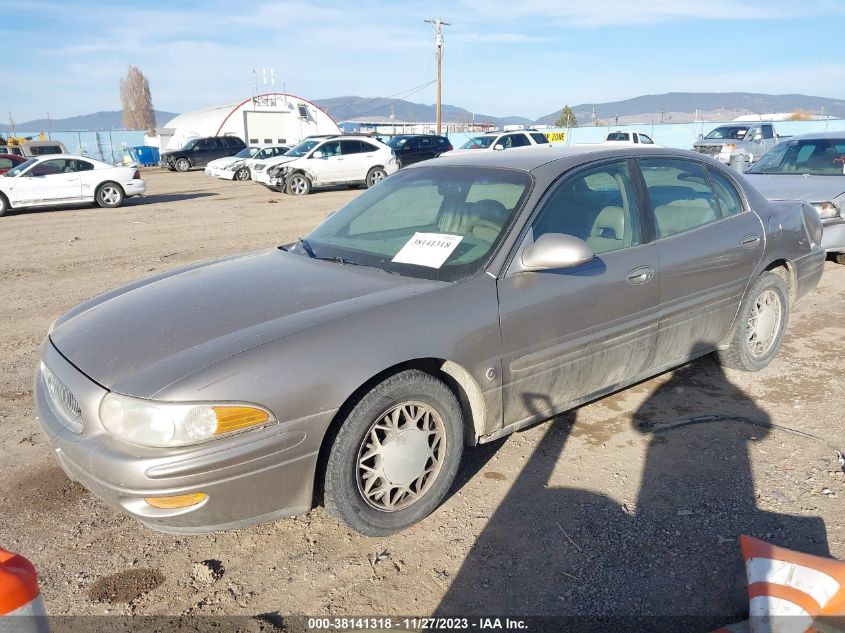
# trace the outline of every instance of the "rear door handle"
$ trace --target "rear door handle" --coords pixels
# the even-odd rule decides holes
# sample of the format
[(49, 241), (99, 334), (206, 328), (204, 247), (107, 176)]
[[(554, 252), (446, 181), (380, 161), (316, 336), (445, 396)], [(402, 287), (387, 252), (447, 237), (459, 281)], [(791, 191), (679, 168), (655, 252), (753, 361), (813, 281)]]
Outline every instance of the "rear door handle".
[(633, 285), (637, 285), (646, 283), (654, 277), (654, 269), (649, 266), (641, 266), (630, 270), (627, 274), (627, 281)]
[(759, 244), (761, 240), (759, 235), (755, 234), (749, 234), (743, 238), (741, 243), (743, 248), (748, 248), (746, 249), (755, 248)]

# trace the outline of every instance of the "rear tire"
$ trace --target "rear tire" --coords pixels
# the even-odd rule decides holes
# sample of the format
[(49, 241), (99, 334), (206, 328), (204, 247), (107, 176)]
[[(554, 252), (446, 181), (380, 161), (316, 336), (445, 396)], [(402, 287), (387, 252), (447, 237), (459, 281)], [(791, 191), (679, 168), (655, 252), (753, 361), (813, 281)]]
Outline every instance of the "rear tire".
[(332, 444), (324, 477), (324, 505), (330, 514), (359, 533), (370, 536), (384, 536), (401, 530), (427, 517), (441, 502), (450, 489), (460, 464), (463, 448), (463, 418), (459, 404), (451, 390), (434, 376), (418, 370), (406, 370), (386, 379), (365, 395), (348, 414)]
[(386, 171), (381, 167), (373, 167), (368, 171), (365, 182), (368, 189), (369, 188), (377, 184), (383, 180), (387, 177)]
[(311, 192), (312, 186), (311, 180), (304, 173), (294, 173), (287, 178), (286, 188), (286, 192), (292, 195), (303, 196), (307, 195)]
[(95, 198), (97, 205), (103, 208), (115, 208), (120, 207), (123, 203), (125, 196), (123, 189), (116, 183), (109, 181), (100, 185), (96, 191)]
[(727, 349), (717, 351), (721, 364), (727, 367), (752, 372), (762, 370), (772, 361), (779, 351), (788, 321), (789, 311), (789, 291), (783, 278), (775, 272), (768, 271), (762, 274), (748, 291), (741, 305), (731, 343)]
[(190, 161), (186, 158), (181, 158), (176, 161), (175, 166), (176, 171), (181, 172), (187, 172), (191, 167)]

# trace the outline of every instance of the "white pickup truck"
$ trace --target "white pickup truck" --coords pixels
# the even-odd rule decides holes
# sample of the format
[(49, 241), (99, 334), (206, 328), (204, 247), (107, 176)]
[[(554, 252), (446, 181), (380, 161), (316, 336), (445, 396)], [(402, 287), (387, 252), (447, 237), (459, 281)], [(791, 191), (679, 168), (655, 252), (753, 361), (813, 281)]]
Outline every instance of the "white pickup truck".
[(732, 158), (744, 157), (750, 165), (785, 137), (778, 135), (773, 124), (764, 122), (734, 122), (729, 124), (720, 125), (705, 136), (699, 134), (699, 139), (693, 145), (693, 150), (713, 157), (726, 164), (730, 164)]
[(647, 135), (641, 132), (635, 131), (616, 131), (608, 133), (604, 142), (605, 145), (622, 145), (629, 146), (650, 145), (656, 147), (662, 147), (661, 145), (655, 144), (653, 140)]

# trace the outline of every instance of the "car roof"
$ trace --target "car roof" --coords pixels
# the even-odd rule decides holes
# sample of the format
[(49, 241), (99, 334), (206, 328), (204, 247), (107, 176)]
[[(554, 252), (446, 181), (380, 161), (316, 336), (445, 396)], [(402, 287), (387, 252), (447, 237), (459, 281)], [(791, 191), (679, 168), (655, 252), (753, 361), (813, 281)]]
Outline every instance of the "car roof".
[(531, 171), (543, 165), (557, 161), (568, 161), (566, 168), (594, 160), (608, 158), (629, 158), (657, 154), (683, 158), (692, 158), (699, 161), (706, 158), (700, 153), (684, 150), (656, 147), (648, 147), (576, 146), (566, 147), (549, 144), (542, 144), (521, 148), (510, 149), (499, 151), (470, 151), (454, 155), (445, 154), (434, 160), (415, 164), (405, 169), (412, 169), (427, 165), (469, 166), (509, 168), (526, 171)]
[(845, 139), (845, 130), (840, 131), (814, 132), (783, 138), (787, 141), (792, 140), (837, 139)]
[(27, 157), (33, 159), (41, 159), (45, 160), (56, 159), (80, 159), (97, 163), (112, 166), (108, 163), (88, 156), (70, 154), (68, 153), (56, 153), (54, 154), (42, 154), (37, 156)]

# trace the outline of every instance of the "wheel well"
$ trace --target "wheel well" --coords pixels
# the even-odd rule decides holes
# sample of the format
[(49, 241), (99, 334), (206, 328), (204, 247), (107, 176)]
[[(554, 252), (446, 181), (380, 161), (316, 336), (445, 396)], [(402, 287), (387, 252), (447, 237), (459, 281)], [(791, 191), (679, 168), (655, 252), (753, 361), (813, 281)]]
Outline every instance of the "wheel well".
[(4, 193), (0, 192), (0, 198), (2, 198), (3, 199), (5, 203), (6, 209), (10, 209), (11, 207), (10, 202), (8, 198)]
[(476, 437), (475, 422), (469, 395), (456, 378), (441, 369), (449, 362), (442, 359), (432, 358), (418, 358), (395, 365), (380, 372), (366, 381), (350, 395), (337, 411), (328, 428), (321, 443), (315, 475), (314, 492), (315, 500), (322, 502), (323, 488), (323, 477), (331, 448), (344, 420), (360, 399), (376, 385), (391, 376), (404, 370), (415, 369), (429, 374), (443, 381), (458, 399), (464, 417), (465, 431), (465, 442), (474, 446)]
[(780, 259), (769, 264), (765, 269), (766, 273), (770, 271), (782, 277), (788, 288), (790, 304), (795, 303), (796, 283), (796, 274), (794, 268), (791, 263), (784, 259)]

